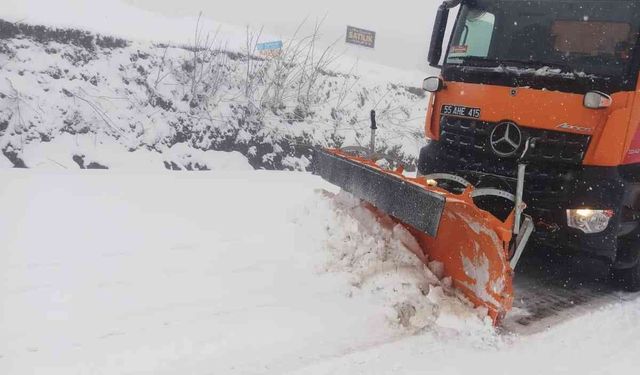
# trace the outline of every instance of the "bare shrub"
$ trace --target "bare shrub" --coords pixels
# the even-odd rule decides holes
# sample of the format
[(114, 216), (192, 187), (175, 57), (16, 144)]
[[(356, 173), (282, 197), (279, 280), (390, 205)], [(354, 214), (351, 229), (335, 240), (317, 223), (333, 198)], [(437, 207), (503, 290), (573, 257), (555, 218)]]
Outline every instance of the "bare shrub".
[(167, 55), (169, 48), (168, 46), (165, 46), (158, 68), (158, 70), (152, 86), (155, 92), (157, 92), (160, 84), (172, 73), (173, 67), (173, 63), (171, 59), (167, 59)]
[(313, 106), (320, 103), (322, 97), (317, 89), (320, 78), (331, 66), (339, 56), (335, 51), (338, 39), (323, 49), (318, 49), (318, 43), (321, 27), (324, 20), (315, 24), (312, 34), (306, 38), (308, 40), (306, 48), (307, 52), (306, 55), (299, 65), (300, 70), (297, 89), (297, 103), (304, 113), (308, 114)]
[(201, 24), (202, 13), (200, 13), (196, 26), (193, 45), (190, 48), (192, 56), (186, 69), (189, 76), (190, 100), (190, 104), (191, 108), (200, 108), (208, 110), (217, 106), (221, 99), (221, 95), (225, 82), (226, 77), (225, 70), (228, 65), (228, 55), (223, 51), (227, 48), (218, 41), (219, 29), (212, 35), (203, 31)]
[(243, 53), (245, 62), (244, 66), (245, 70), (243, 86), (244, 95), (250, 106), (255, 109), (260, 108), (256, 103), (256, 96), (259, 88), (264, 82), (266, 71), (269, 67), (270, 63), (267, 59), (257, 57), (257, 51), (258, 45), (263, 33), (263, 29), (254, 30), (247, 26), (245, 44)]
[[(3, 127), (10, 132), (14, 132), (20, 134), (27, 130), (27, 122), (25, 119), (25, 111), (34, 109), (29, 104), (27, 98), (16, 88), (11, 80), (7, 78), (5, 78), (7, 85), (7, 91), (0, 91), (0, 99), (9, 103), (3, 110), (0, 110), (0, 114), (5, 111), (7, 120), (6, 119), (7, 124)], [(10, 129), (11, 120), (13, 118), (13, 125)]]
[(91, 111), (95, 113), (100, 120), (111, 130), (114, 132), (113, 135), (117, 138), (123, 137), (127, 139), (131, 139), (117, 124), (103, 107), (97, 99), (110, 101), (110, 98), (100, 97), (94, 97), (81, 88), (79, 88), (76, 93), (65, 89), (62, 90), (63, 94), (86, 105)]
[(306, 23), (306, 19), (298, 27), (290, 40), (286, 42), (280, 54), (271, 59), (269, 68), (266, 72), (265, 83), (262, 93), (261, 102), (262, 107), (280, 116), (290, 102), (296, 105), (295, 114), (302, 119), (310, 114), (312, 107), (322, 100), (317, 88), (321, 74), (328, 69), (338, 56), (335, 52), (336, 41), (324, 49), (319, 48), (320, 32), (322, 21), (316, 23), (311, 33), (303, 37), (299, 37)]

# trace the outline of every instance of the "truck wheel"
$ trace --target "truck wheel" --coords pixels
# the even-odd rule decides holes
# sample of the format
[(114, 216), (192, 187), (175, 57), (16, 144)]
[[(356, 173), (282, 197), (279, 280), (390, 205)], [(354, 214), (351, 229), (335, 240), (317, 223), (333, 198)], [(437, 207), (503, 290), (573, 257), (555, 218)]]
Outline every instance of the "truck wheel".
[(626, 269), (616, 269), (612, 271), (613, 281), (622, 289), (628, 292), (640, 292), (640, 262), (633, 267)]

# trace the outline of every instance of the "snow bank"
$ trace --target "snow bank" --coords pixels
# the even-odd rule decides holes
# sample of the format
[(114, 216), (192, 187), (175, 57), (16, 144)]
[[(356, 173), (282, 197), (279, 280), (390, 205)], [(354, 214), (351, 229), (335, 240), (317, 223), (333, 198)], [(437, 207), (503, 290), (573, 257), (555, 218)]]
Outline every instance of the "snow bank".
[[(31, 168), (47, 170), (76, 169), (106, 169), (134, 171), (160, 171), (168, 169), (181, 170), (245, 171), (253, 169), (246, 158), (238, 152), (230, 152), (206, 151), (195, 149), (184, 143), (174, 145), (159, 151), (144, 149), (128, 150), (115, 140), (110, 138), (100, 139), (94, 136), (62, 134), (49, 142), (33, 143), (25, 145), (20, 159)], [(0, 167), (9, 168), (13, 166), (3, 155), (5, 161), (4, 166), (0, 161)]]
[(0, 169), (8, 168), (12, 168), (13, 167), (13, 163), (7, 159), (4, 155), (0, 155)]
[(390, 324), (413, 332), (438, 331), (449, 336), (491, 336), (495, 334), (490, 321), (486, 316), (486, 311), (476, 310), (457, 296), (449, 278), (442, 279), (442, 265), (436, 262), (430, 263), (428, 268), (415, 254), (420, 253), (419, 245), (407, 230), (387, 217), (379, 218), (364, 206), (360, 201), (344, 191), (333, 197), (325, 194), (322, 198), (313, 202), (305, 211), (302, 222), (305, 227), (316, 227), (321, 228), (313, 242), (318, 243), (318, 252), (325, 257), (321, 262), (320, 273), (341, 274), (345, 279), (345, 293), (350, 296), (359, 295), (386, 308), (386, 316)]
[(193, 170), (193, 169), (204, 170), (224, 170), (251, 171), (253, 169), (244, 156), (238, 152), (218, 152), (210, 150), (206, 151), (194, 149), (183, 143), (181, 144), (176, 144), (163, 153), (165, 162), (170, 163), (176, 163), (180, 169)]
[[(382, 74), (360, 76), (321, 71), (313, 81), (309, 81), (309, 95), (302, 95), (294, 82), (274, 93), (270, 79), (276, 76), (265, 73), (263, 84), (250, 84), (251, 90), (245, 90), (247, 71), (252, 70), (243, 55), (218, 51), (211, 59), (212, 68), (204, 81), (193, 84), (193, 53), (182, 47), (162, 47), (149, 43), (128, 43), (121, 41), (99, 46), (94, 35), (56, 30), (40, 30), (24, 25), (20, 27), (0, 23), (11, 37), (0, 41), (0, 150), (17, 166), (45, 166), (67, 156), (56, 154), (55, 145), (45, 145), (61, 136), (62, 142), (74, 148), (73, 142), (79, 143), (88, 165), (93, 161), (102, 165), (127, 163), (126, 158), (143, 168), (142, 154), (154, 158), (156, 153), (167, 151), (177, 144), (187, 144), (193, 149), (186, 160), (167, 160), (171, 169), (177, 169), (182, 162), (188, 169), (207, 156), (195, 150), (235, 151), (243, 153), (254, 168), (304, 170), (309, 164), (311, 146), (331, 146), (365, 144), (369, 137), (369, 115), (372, 108), (378, 110), (378, 146), (412, 166), (424, 141), (422, 130), (427, 99), (420, 89), (395, 83)], [(85, 144), (108, 145), (99, 149), (114, 148), (114, 160), (109, 160), (107, 152), (91, 152)], [(275, 67), (266, 60), (253, 60), (253, 64), (263, 64), (261, 70), (271, 72)], [(114, 144), (131, 153), (123, 155)], [(66, 135), (76, 137), (72, 142)]]

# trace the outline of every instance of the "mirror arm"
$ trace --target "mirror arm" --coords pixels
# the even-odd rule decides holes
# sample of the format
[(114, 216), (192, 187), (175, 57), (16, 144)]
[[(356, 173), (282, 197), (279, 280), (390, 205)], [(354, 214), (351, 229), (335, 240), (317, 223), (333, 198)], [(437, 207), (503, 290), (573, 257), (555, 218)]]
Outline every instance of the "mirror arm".
[(458, 6), (463, 0), (445, 0), (439, 7), (437, 12), (436, 21), (432, 35), (428, 57), (429, 65), (433, 67), (442, 68), (440, 61), (442, 56), (444, 39), (446, 33), (446, 29), (449, 17), (449, 10)]
[(429, 51), (428, 61), (431, 66), (436, 67), (440, 66), (439, 62), (442, 56), (444, 38), (449, 15), (449, 8), (446, 2), (443, 2), (438, 9), (436, 19), (436, 25), (434, 25)]

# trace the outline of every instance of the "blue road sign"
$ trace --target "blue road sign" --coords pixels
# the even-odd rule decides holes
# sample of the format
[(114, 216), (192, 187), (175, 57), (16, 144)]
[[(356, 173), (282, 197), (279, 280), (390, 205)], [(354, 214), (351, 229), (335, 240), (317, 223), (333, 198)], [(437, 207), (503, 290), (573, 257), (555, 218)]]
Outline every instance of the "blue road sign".
[(283, 45), (283, 41), (272, 41), (274, 42), (259, 43), (257, 46), (257, 50), (260, 51), (265, 51), (278, 50), (282, 49)]

